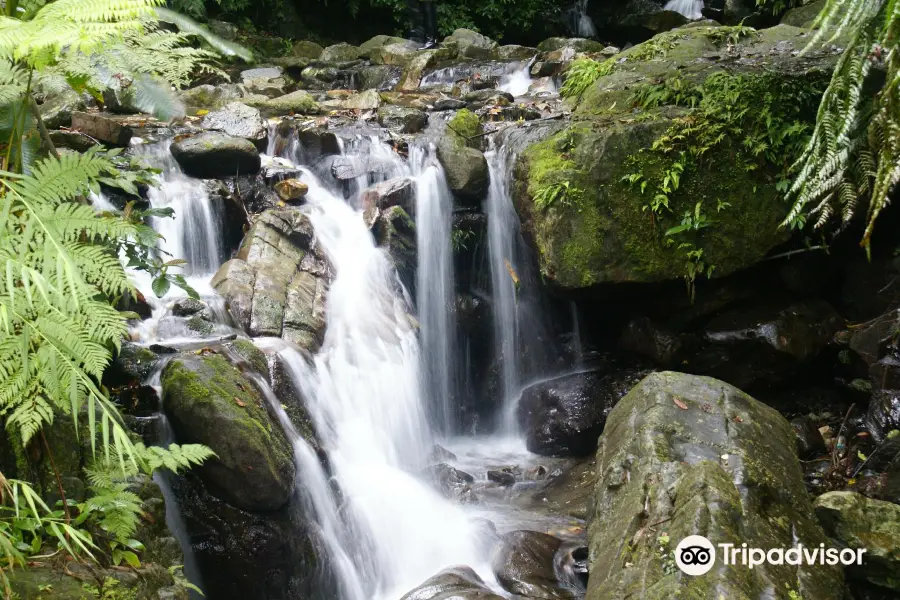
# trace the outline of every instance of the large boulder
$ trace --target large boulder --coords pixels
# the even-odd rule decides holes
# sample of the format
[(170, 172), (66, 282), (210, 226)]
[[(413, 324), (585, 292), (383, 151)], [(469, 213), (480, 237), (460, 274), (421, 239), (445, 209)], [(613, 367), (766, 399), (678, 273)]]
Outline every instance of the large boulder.
[(394, 265), (403, 284), (411, 293), (415, 293), (417, 258), (417, 242), (415, 224), (406, 211), (400, 205), (394, 205), (382, 210), (378, 209), (378, 214), (373, 224), (372, 229), (375, 239), (379, 246), (385, 249)]
[(549, 599), (569, 599), (574, 596), (570, 591), (563, 588), (556, 575), (555, 562), (556, 554), (562, 544), (560, 539), (548, 534), (534, 531), (513, 531), (503, 535), (494, 551), (492, 559), (492, 568), (500, 584), (509, 592), (528, 598)]
[(449, 36), (444, 39), (443, 44), (446, 46), (456, 45), (460, 57), (468, 58), (481, 59), (489, 58), (494, 50), (498, 47), (498, 43), (488, 37), (468, 29), (461, 28), (456, 30)]
[(261, 162), (259, 151), (255, 145), (246, 139), (232, 136), (224, 133), (211, 131), (202, 133), (174, 142), (171, 146), (171, 153), (187, 175), (200, 178), (222, 178), (240, 175), (255, 174), (260, 170)]
[(871, 499), (855, 492), (837, 491), (824, 494), (815, 500), (815, 511), (827, 534), (839, 542), (841, 546), (852, 549), (865, 549), (862, 565), (851, 565), (845, 569), (849, 578), (862, 579), (879, 586), (900, 592), (900, 506), (894, 503)]
[(293, 44), (292, 51), (293, 56), (313, 60), (319, 59), (324, 49), (322, 46), (314, 42), (307, 40), (302, 40)]
[[(796, 51), (807, 45), (808, 31), (781, 25), (741, 39), (730, 51), (717, 44), (715, 28), (694, 26), (680, 29), (668, 38), (657, 37), (624, 51), (611, 64), (611, 72), (590, 85), (575, 105), (572, 124), (521, 151), (515, 170), (514, 201), (527, 237), (536, 249), (541, 272), (549, 283), (570, 292), (605, 283), (657, 282), (690, 278), (686, 242), (702, 251), (703, 276), (722, 277), (753, 265), (790, 237), (787, 229), (779, 227), (788, 208), (776, 186), (782, 164), (766, 163), (743, 152), (744, 136), (729, 133), (699, 163), (684, 170), (678, 189), (668, 193), (668, 209), (653, 215), (650, 208), (670, 163), (651, 149), (686, 113), (685, 103), (648, 109), (635, 114), (635, 92), (671, 77), (675, 72), (689, 89), (725, 72), (738, 77), (772, 77), (773, 84), (750, 89), (764, 89), (765, 95), (782, 90), (784, 106), (797, 107), (794, 89), (823, 89), (825, 82), (820, 73), (832, 68), (837, 55), (827, 49), (799, 57)], [(686, 213), (696, 214), (697, 202), (710, 224), (697, 234), (665, 235), (672, 228), (680, 225)], [(814, 116), (817, 101), (813, 92), (809, 105), (802, 114)]]
[(258, 216), (245, 237), (235, 258), (223, 264), (212, 280), (212, 285), (225, 300), (236, 323), (251, 335), (281, 337), (308, 350), (317, 350), (324, 338), (325, 320), (325, 298), (329, 280), (329, 268), (326, 260), (316, 246), (312, 226), (307, 215), (296, 207), (280, 207), (267, 210)]
[(645, 375), (647, 371), (623, 370), (615, 369), (610, 372), (592, 371), (563, 376), (529, 386), (522, 393), (517, 410), (518, 423), (524, 432), (529, 451), (546, 456), (585, 456), (596, 451), (597, 439), (602, 431), (608, 414), (619, 400)]
[(275, 510), (286, 504), (294, 489), (294, 467), (291, 447), (277, 423), (270, 418), (265, 407), (266, 402), (254, 383), (228, 362), (224, 356), (216, 354), (199, 355), (182, 354), (169, 362), (164, 369), (161, 378), (165, 409), (179, 442), (205, 444), (218, 455), (197, 470), (209, 491), (230, 504), (245, 510)]
[(701, 577), (689, 577), (675, 568), (673, 550), (680, 540), (690, 535), (703, 535), (713, 543), (747, 544), (751, 548), (790, 548), (799, 543), (808, 548), (817, 548), (827, 540), (815, 517), (803, 481), (792, 428), (779, 413), (732, 386), (715, 379), (668, 372), (651, 373), (619, 402), (609, 415), (597, 454), (597, 482), (589, 530), (590, 570), (586, 600), (648, 599), (682, 597), (702, 599), (771, 597), (786, 600), (793, 594), (800, 597), (833, 600), (843, 598), (843, 576), (839, 567), (823, 565), (762, 565), (752, 569), (725, 566), (719, 556), (715, 568)]
[(343, 63), (356, 60), (360, 57), (360, 48), (346, 43), (341, 43), (329, 46), (324, 49), (318, 60), (325, 63)]
[(470, 567), (451, 567), (430, 578), (413, 590), (404, 595), (400, 600), (502, 600), (503, 597), (491, 592), (478, 575)]
[(48, 129), (57, 129), (71, 125), (73, 111), (84, 111), (86, 107), (85, 102), (81, 95), (67, 86), (61, 91), (55, 91), (43, 94), (39, 108), (42, 120)]
[(448, 184), (452, 192), (465, 201), (477, 204), (484, 196), (489, 186), (489, 171), (486, 159), (480, 148), (482, 127), (477, 116), (464, 108), (448, 123), (447, 128), (437, 144), (437, 155), (445, 171)]
[(390, 105), (386, 105), (378, 109), (377, 114), (379, 123), (384, 127), (405, 134), (412, 134), (419, 133), (425, 129), (428, 121), (427, 114), (423, 111), (412, 108)]
[(379, 49), (389, 45), (396, 44), (407, 46), (414, 50), (418, 49), (419, 44), (411, 40), (394, 36), (382, 35), (377, 35), (359, 45), (359, 58), (372, 59), (373, 63), (375, 62), (374, 57)]
[(268, 136), (268, 124), (262, 117), (258, 109), (243, 104), (239, 102), (232, 102), (219, 110), (208, 113), (201, 122), (201, 127), (207, 130), (220, 131), (228, 135), (246, 139), (258, 147), (266, 144)]

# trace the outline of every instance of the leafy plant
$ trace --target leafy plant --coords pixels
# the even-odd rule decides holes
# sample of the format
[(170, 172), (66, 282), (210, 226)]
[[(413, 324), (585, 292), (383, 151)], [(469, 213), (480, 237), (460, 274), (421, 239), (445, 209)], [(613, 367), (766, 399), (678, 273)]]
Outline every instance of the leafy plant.
[(679, 41), (685, 38), (686, 34), (675, 32), (668, 32), (660, 34), (641, 44), (627, 55), (628, 61), (647, 61), (652, 59), (666, 56), (668, 52), (676, 48)]
[(718, 46), (724, 44), (731, 46), (737, 45), (741, 41), (746, 38), (759, 38), (759, 32), (754, 28), (740, 25), (734, 26), (724, 26), (707, 28), (705, 34), (708, 39)]
[(574, 186), (568, 181), (562, 181), (541, 187), (534, 196), (534, 205), (541, 210), (545, 210), (557, 204), (568, 204), (579, 199), (584, 194), (582, 190)]
[(693, 211), (685, 211), (682, 220), (680, 224), (669, 229), (665, 233), (666, 236), (670, 236), (685, 232), (693, 231), (697, 231), (711, 226), (714, 222), (702, 213), (702, 201), (696, 203)]
[[(815, 228), (824, 228), (838, 213), (840, 223), (846, 226), (854, 217), (859, 199), (868, 200), (865, 231), (860, 244), (868, 251), (877, 218), (889, 201), (891, 191), (900, 181), (900, 19), (900, 10), (895, 0), (829, 0), (815, 22), (818, 31), (807, 47), (807, 52), (830, 34), (829, 43), (842, 34), (850, 37), (821, 101), (814, 131), (796, 167), (798, 174), (788, 194), (793, 204), (783, 226), (802, 227), (808, 218), (813, 216)], [(875, 94), (864, 92), (864, 86), (877, 79), (869, 76), (873, 69), (883, 70), (886, 76)]]
[(565, 98), (571, 98), (580, 97), (598, 78), (611, 74), (615, 67), (615, 61), (611, 58), (601, 62), (588, 58), (582, 58), (572, 62), (567, 71), (564, 83), (560, 91), (560, 95)]
[(696, 85), (692, 84), (679, 75), (667, 78), (657, 83), (643, 85), (636, 88), (629, 100), (644, 109), (650, 109), (666, 105), (686, 106), (693, 108), (702, 100), (702, 92)]

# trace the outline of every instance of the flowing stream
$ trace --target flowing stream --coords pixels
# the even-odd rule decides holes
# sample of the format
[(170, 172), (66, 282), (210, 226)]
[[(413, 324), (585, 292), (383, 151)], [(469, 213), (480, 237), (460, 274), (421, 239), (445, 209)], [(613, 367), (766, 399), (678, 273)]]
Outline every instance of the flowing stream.
[(664, 9), (674, 11), (679, 13), (691, 20), (702, 19), (702, 10), (704, 6), (703, 0), (669, 0), (664, 7)]
[[(532, 375), (517, 361), (529, 311), (528, 298), (519, 297), (518, 285), (532, 276), (524, 256), (508, 188), (512, 159), (503, 149), (489, 153), (491, 188), (488, 203), (490, 265), (496, 316), (494, 334), (502, 366), (505, 437), (455, 437), (454, 385), (457, 369), (451, 230), (453, 203), (444, 173), (429, 146), (413, 146), (406, 160), (376, 138), (359, 138), (343, 143), (344, 158), (382, 162), (377, 173), (358, 177), (350, 187), (322, 183), (312, 166), (301, 167), (301, 179), (310, 186), (303, 206), (335, 274), (326, 298), (326, 334), (321, 349), (311, 357), (281, 339), (259, 338), (256, 345), (277, 353), (303, 398), (328, 461), (328, 473), (311, 445), (297, 432), (276, 396), (261, 377), (255, 380), (293, 445), (299, 493), (338, 587), (326, 595), (344, 600), (395, 600), (444, 568), (456, 565), (470, 565), (492, 590), (505, 596), (490, 567), (490, 544), (485, 540), (485, 518), (501, 532), (524, 528), (565, 532), (572, 523), (509, 501), (514, 489), (499, 488), (488, 480), (487, 471), (512, 464), (527, 469), (535, 459), (515, 436), (512, 415), (523, 382)], [(153, 225), (163, 236), (159, 248), (169, 258), (183, 258), (192, 263), (186, 276), (212, 310), (213, 339), (232, 332), (222, 301), (209, 286), (209, 279), (226, 257), (221, 243), (222, 219), (202, 182), (185, 176), (171, 157), (165, 142), (144, 149), (142, 154), (163, 170), (160, 187), (149, 195), (153, 208), (173, 207), (176, 219), (154, 219)], [(359, 192), (375, 182), (397, 176), (413, 178), (415, 198), (410, 208), (416, 221), (418, 254), (415, 303), (401, 282), (387, 253), (377, 246), (366, 222)], [(171, 313), (171, 304), (184, 294), (174, 288), (162, 299), (149, 299), (154, 315), (135, 327), (132, 335), (142, 343), (163, 342), (168, 346), (197, 341)], [(442, 495), (436, 487), (429, 470), (436, 441), (454, 451), (445, 461), (472, 474), (482, 502), (465, 506)], [(299, 163), (308, 159), (304, 148), (295, 140), (282, 146), (281, 156)], [(184, 533), (167, 480), (158, 478), (174, 515), (169, 526)], [(192, 564), (190, 545), (182, 535), (188, 562)], [(149, 282), (137, 275), (140, 288), (149, 290)], [(516, 483), (526, 492), (534, 485)]]

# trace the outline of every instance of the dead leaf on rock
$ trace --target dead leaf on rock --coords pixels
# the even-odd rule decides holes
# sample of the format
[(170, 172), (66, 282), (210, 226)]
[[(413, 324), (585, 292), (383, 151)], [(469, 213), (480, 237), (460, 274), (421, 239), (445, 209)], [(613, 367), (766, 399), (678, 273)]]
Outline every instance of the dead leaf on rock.
[(677, 407), (683, 410), (688, 410), (688, 405), (678, 398), (676, 397), (677, 398), (673, 398), (673, 401)]
[(234, 397), (234, 400), (237, 405), (241, 407), (246, 407), (246, 403), (238, 398), (239, 397)]

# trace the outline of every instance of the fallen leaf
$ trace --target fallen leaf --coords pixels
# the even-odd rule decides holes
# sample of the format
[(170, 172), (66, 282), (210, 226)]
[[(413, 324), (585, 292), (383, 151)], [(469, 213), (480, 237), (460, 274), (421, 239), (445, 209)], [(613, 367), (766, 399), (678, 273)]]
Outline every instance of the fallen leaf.
[(234, 397), (234, 400), (238, 406), (242, 407), (246, 407), (246, 403), (241, 400), (237, 397)]
[(678, 398), (677, 397), (673, 399), (673, 401), (676, 406), (683, 410), (688, 410), (688, 405), (686, 404)]

